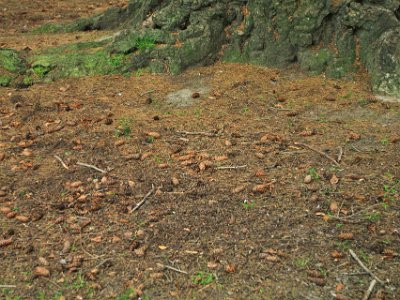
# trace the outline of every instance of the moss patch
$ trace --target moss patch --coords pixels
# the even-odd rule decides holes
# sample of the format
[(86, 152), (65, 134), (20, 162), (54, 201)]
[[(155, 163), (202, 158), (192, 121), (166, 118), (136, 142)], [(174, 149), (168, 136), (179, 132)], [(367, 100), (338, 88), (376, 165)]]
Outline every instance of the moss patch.
[(25, 68), (24, 63), (24, 62), (19, 56), (18, 52), (14, 50), (10, 49), (0, 49), (0, 69), (3, 69), (12, 73), (19, 73), (23, 72)]
[(0, 86), (5, 87), (9, 86), (10, 85), (13, 78), (7, 75), (0, 74)]
[(40, 77), (40, 78), (47, 77), (54, 79), (65, 77), (79, 77), (89, 75), (100, 75), (116, 73), (124, 73), (126, 68), (125, 60), (128, 58), (122, 54), (113, 55), (104, 50), (95, 50), (93, 51), (69, 52), (61, 53), (57, 52), (37, 55), (32, 58), (32, 72)]
[(303, 52), (299, 55), (299, 59), (300, 63), (302, 69), (314, 75), (320, 74), (324, 72), (329, 64), (333, 58), (333, 55), (331, 51), (325, 48), (316, 51), (308, 50)]

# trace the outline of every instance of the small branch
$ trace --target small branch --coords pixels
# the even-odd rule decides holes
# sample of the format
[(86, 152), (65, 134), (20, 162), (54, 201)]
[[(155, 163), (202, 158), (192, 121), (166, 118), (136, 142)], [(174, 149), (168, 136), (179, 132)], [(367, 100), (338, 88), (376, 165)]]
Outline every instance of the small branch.
[(97, 167), (93, 165), (88, 164), (80, 162), (75, 163), (80, 166), (82, 166), (90, 168), (100, 172), (104, 174), (108, 172), (104, 170)]
[(374, 273), (365, 266), (352, 249), (349, 249), (349, 252), (351, 255), (364, 270), (377, 281), (381, 284), (384, 285), (384, 282), (377, 277)]
[(152, 189), (144, 196), (143, 200), (138, 203), (130, 212), (130, 213), (134, 212), (140, 208), (146, 201), (149, 196), (155, 191), (155, 188), (153, 184), (152, 185)]
[(339, 152), (337, 160), (338, 163), (340, 163), (342, 159), (343, 153), (343, 148), (341, 147), (339, 147)]
[(269, 107), (266, 109), (270, 110), (281, 111), (293, 111), (291, 109), (279, 108), (273, 107)]
[(377, 282), (377, 280), (375, 279), (373, 279), (370, 284), (368, 290), (366, 291), (362, 300), (368, 300)]
[(188, 275), (189, 273), (185, 271), (181, 270), (178, 269), (170, 266), (164, 265), (163, 266), (164, 268), (169, 270), (177, 272), (183, 274)]
[(14, 285), (0, 285), (0, 288), (15, 288), (18, 286)]
[(54, 158), (56, 158), (61, 164), (65, 169), (69, 170), (69, 168), (59, 156), (55, 155), (54, 154)]
[(246, 165), (242, 165), (238, 166), (222, 166), (214, 168), (217, 170), (224, 170), (239, 169), (245, 168), (248, 166)]
[(218, 136), (217, 134), (210, 132), (197, 132), (181, 131), (176, 131), (176, 133), (186, 135), (201, 135), (210, 137), (214, 137)]
[(91, 269), (97, 269), (104, 265), (105, 264), (112, 261), (110, 260), (112, 259), (106, 259), (104, 260), (98, 264), (93, 268)]
[(304, 148), (307, 148), (323, 156), (332, 162), (337, 166), (340, 167), (340, 165), (335, 159), (323, 152), (306, 144), (302, 143), (295, 142), (294, 144), (298, 146), (300, 146)]
[(147, 91), (141, 94), (140, 93), (140, 97), (144, 96), (144, 95), (152, 93), (156, 91), (155, 89), (151, 89)]

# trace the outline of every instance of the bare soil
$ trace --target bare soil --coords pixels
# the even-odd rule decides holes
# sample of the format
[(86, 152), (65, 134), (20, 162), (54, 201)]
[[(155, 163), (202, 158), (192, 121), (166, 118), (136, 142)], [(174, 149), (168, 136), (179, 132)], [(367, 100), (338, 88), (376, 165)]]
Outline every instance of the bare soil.
[[(399, 156), (400, 146), (400, 104), (379, 102), (371, 93), (364, 74), (356, 74), (349, 80), (331, 80), (323, 76), (309, 77), (297, 70), (282, 71), (247, 65), (219, 63), (213, 66), (192, 69), (179, 76), (137, 73), (130, 77), (110, 76), (65, 79), (18, 90), (0, 87), (0, 299), (332, 299), (362, 299), (373, 279), (349, 253), (352, 249), (365, 266), (382, 282), (375, 285), (369, 299), (400, 299), (400, 217), (399, 204), (400, 182)], [(63, 22), (104, 10), (111, 1), (0, 1), (1, 47), (36, 48), (67, 43), (104, 34), (96, 32), (37, 36), (26, 32), (48, 21)], [(169, 95), (187, 89), (192, 91), (184, 106), (174, 103)], [(123, 5), (124, 0), (111, 3)]]

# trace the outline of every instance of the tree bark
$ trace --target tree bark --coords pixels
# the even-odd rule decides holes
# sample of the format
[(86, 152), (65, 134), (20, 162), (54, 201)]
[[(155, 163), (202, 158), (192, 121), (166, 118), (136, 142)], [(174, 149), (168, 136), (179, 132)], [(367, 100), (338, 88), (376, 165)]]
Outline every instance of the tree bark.
[[(65, 26), (46, 26), (42, 30), (60, 31), (93, 30), (114, 29), (116, 34), (106, 39), (92, 43), (71, 45), (67, 53), (53, 49), (28, 55), (25, 59), (31, 67), (21, 68), (26, 72), (46, 78), (129, 72), (146, 67), (153, 72), (169, 72), (176, 75), (191, 66), (211, 64), (217, 60), (248, 63), (283, 68), (297, 63), (304, 70), (313, 74), (325, 73), (329, 77), (339, 78), (365, 68), (369, 73), (374, 92), (400, 97), (400, 0), (233, 0), (131, 0), (126, 8), (122, 9), (113, 8), (100, 15), (87, 19), (83, 19)], [(87, 49), (102, 48), (94, 52)]]

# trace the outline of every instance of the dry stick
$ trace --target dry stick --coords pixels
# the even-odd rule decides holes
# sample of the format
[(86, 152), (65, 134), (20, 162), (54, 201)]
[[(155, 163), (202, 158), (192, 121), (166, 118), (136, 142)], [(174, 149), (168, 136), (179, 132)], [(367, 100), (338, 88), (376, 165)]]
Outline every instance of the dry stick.
[(377, 282), (377, 280), (375, 279), (373, 279), (370, 284), (368, 290), (366, 291), (364, 296), (362, 300), (368, 300)]
[(183, 274), (188, 275), (189, 273), (185, 271), (181, 270), (178, 269), (170, 266), (164, 265), (163, 266), (163, 267), (169, 270), (177, 272)]
[(342, 159), (343, 153), (343, 148), (341, 147), (339, 147), (339, 152), (337, 160), (338, 163), (340, 163)]
[(54, 154), (54, 158), (56, 158), (62, 165), (65, 169), (69, 170), (69, 168), (59, 156), (55, 155)]
[(217, 170), (223, 170), (238, 169), (246, 168), (248, 166), (246, 165), (242, 165), (238, 166), (222, 166), (214, 168)]
[(149, 196), (154, 192), (155, 188), (153, 184), (152, 185), (152, 189), (144, 196), (143, 200), (138, 203), (130, 212), (131, 213), (139, 209), (146, 201)]
[(152, 90), (149, 90), (141, 94), (140, 95), (140, 96), (144, 96), (144, 95), (152, 93), (156, 91), (155, 89), (150, 89)]
[(365, 266), (352, 249), (349, 249), (349, 252), (351, 255), (364, 270), (377, 281), (381, 284), (384, 285), (384, 282), (377, 277), (374, 273)]
[(306, 148), (307, 148), (323, 156), (334, 163), (335, 165), (340, 167), (340, 165), (335, 159), (323, 152), (308, 145), (307, 144), (295, 142), (294, 145), (300, 146)]
[(380, 203), (376, 203), (364, 209), (360, 210), (356, 212), (351, 215), (346, 216), (342, 217), (334, 217), (336, 216), (330, 217), (340, 220), (344, 220), (348, 219), (353, 218), (353, 217), (363, 213), (378, 206), (379, 206), (383, 205)]
[(75, 163), (80, 166), (82, 166), (86, 167), (91, 168), (104, 174), (108, 172), (104, 170), (97, 167), (93, 165), (88, 164), (80, 162)]
[(18, 286), (14, 285), (0, 285), (0, 288), (15, 288)]
[(213, 137), (217, 136), (217, 134), (209, 132), (197, 132), (181, 131), (176, 131), (176, 133), (186, 135), (202, 135), (206, 136)]

